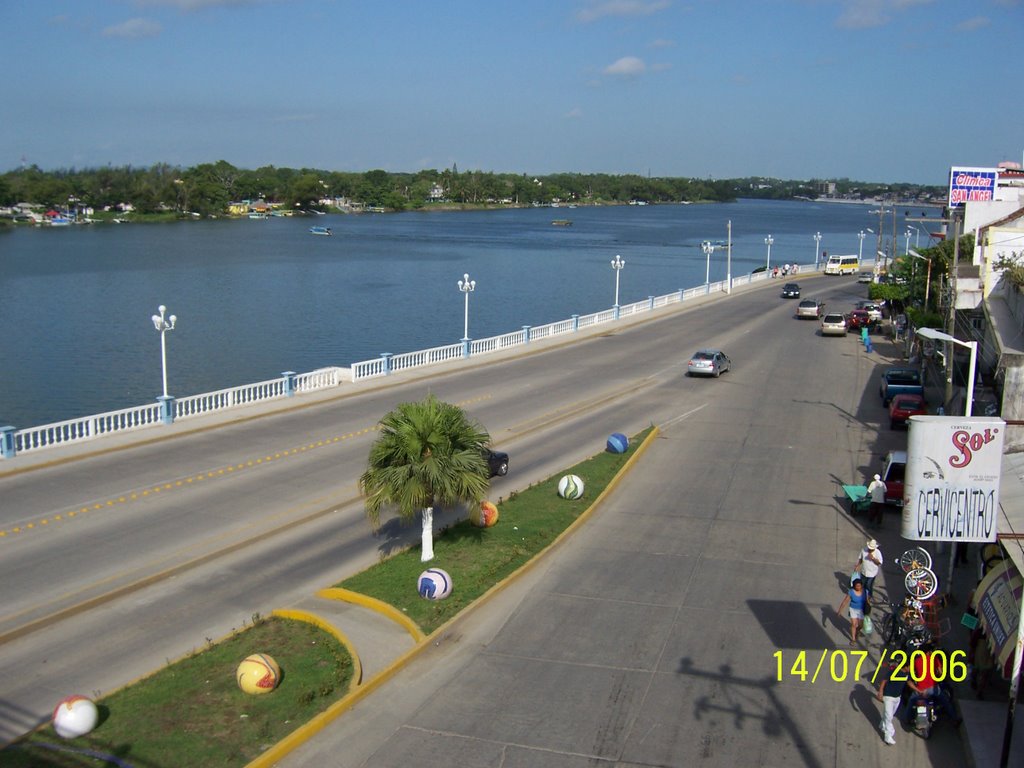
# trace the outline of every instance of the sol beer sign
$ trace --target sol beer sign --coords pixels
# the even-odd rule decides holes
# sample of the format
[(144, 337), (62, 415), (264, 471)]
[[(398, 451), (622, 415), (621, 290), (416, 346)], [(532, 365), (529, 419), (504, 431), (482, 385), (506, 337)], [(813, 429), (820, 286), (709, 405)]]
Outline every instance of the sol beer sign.
[(912, 416), (909, 422), (908, 455), (905, 480), (901, 534), (905, 539), (922, 541), (991, 542), (996, 540), (1005, 421), (995, 417)]

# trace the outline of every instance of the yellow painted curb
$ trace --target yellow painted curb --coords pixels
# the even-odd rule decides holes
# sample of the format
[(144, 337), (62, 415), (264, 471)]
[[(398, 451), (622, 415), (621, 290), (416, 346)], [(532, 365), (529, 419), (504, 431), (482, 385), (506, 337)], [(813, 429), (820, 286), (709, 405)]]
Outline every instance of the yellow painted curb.
[(341, 601), (359, 605), (379, 613), (402, 626), (410, 635), (415, 643), (422, 641), (426, 636), (416, 623), (405, 614), (391, 605), (375, 598), (345, 589), (333, 587), (320, 590), (316, 593), (317, 597)]
[(353, 645), (342, 631), (319, 616), (310, 612), (293, 609), (272, 610), (272, 616), (308, 623), (332, 635), (346, 648), (353, 661), (353, 673), (349, 688), (349, 693), (362, 683), (362, 663)]

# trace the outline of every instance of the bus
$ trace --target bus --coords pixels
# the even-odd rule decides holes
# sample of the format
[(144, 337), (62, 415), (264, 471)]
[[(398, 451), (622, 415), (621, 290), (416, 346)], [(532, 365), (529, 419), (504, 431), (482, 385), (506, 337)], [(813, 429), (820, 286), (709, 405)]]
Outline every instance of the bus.
[(855, 274), (860, 270), (858, 256), (854, 255), (829, 255), (823, 274), (831, 275)]

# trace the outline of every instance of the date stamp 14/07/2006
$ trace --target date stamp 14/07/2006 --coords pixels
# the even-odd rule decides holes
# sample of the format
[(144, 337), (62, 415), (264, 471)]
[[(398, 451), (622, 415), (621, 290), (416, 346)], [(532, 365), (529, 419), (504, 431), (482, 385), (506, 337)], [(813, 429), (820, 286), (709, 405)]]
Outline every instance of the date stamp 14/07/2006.
[[(869, 660), (869, 652), (865, 650), (826, 649), (818, 651), (799, 650), (787, 656), (780, 649), (773, 654), (776, 661), (776, 680), (780, 682), (789, 679), (812, 683), (830, 681), (837, 683), (860, 680), (863, 671), (873, 685), (877, 684), (879, 679), (891, 678), (896, 681), (919, 683), (928, 679), (938, 683), (948, 680), (959, 682), (965, 680), (968, 674), (965, 651), (957, 650), (948, 654), (940, 650), (929, 651), (915, 650), (911, 652), (883, 649), (878, 662), (873, 669), (865, 667)], [(890, 666), (890, 670), (884, 670), (887, 659)]]

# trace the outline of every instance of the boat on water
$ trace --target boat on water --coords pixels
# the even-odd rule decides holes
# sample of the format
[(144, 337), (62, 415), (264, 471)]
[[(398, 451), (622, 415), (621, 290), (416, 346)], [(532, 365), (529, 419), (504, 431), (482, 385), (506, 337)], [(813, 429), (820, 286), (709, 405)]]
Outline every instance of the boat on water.
[(254, 220), (269, 220), (270, 216), (268, 213), (254, 212), (248, 213), (248, 218)]
[(325, 236), (330, 236), (333, 234), (330, 227), (322, 226), (312, 226), (309, 230), (310, 233), (314, 235)]
[(568, 219), (556, 219), (551, 222), (552, 226), (566, 227), (572, 226), (573, 222)]

